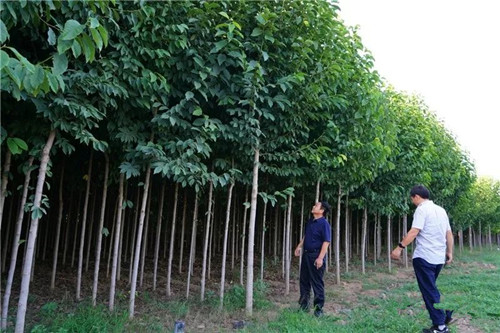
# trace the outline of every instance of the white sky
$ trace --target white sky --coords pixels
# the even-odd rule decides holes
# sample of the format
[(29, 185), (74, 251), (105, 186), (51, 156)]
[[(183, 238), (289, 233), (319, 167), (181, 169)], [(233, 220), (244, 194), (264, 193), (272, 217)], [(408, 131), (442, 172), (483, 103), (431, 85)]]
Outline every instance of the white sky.
[(341, 10), (340, 15), (347, 25), (361, 27), (358, 31), (364, 44), (372, 53), (375, 59), (375, 68), (385, 79), (397, 89), (420, 95), (429, 107), (455, 136), (463, 149), (469, 151), (479, 176), (490, 176), (500, 181), (500, 0), (477, 0), (473, 1), (449, 0), (338, 0)]

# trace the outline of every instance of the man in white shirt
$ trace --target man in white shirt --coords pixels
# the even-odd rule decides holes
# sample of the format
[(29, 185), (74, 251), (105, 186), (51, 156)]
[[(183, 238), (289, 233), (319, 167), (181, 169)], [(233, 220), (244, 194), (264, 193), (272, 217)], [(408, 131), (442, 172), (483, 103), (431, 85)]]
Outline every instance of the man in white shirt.
[(424, 333), (442, 333), (449, 332), (449, 328), (445, 325), (451, 321), (451, 315), (452, 311), (438, 309), (434, 308), (434, 304), (440, 302), (440, 294), (435, 283), (444, 263), (448, 264), (452, 262), (453, 256), (453, 236), (446, 211), (441, 207), (433, 203), (429, 198), (429, 191), (424, 185), (417, 185), (412, 188), (410, 192), (412, 203), (417, 206), (414, 216), (412, 226), (410, 230), (406, 236), (391, 253), (392, 259), (400, 259), (402, 250), (416, 238), (416, 246), (413, 256), (413, 265), (419, 288), (433, 324), (432, 328), (423, 330)]

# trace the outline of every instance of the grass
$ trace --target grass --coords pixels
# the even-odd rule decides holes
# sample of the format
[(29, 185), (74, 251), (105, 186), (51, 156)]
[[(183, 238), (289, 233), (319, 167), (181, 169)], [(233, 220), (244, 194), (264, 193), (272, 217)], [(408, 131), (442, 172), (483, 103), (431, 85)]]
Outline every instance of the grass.
[[(244, 318), (245, 291), (242, 286), (234, 285), (226, 290), (223, 311), (219, 310), (218, 291), (207, 290), (205, 302), (193, 295), (189, 301), (181, 299), (165, 300), (161, 294), (143, 292), (138, 295), (139, 307), (135, 319), (128, 320), (128, 299), (119, 300), (116, 312), (110, 313), (103, 304), (93, 308), (89, 301), (78, 303), (52, 300), (42, 305), (26, 330), (34, 333), (63, 332), (171, 332), (175, 320), (185, 320), (187, 331), (230, 332), (231, 321), (244, 319), (247, 324), (241, 332), (420, 332), (423, 327), (431, 326), (412, 271), (396, 265), (391, 274), (387, 273), (384, 262), (380, 262), (377, 266), (368, 268), (366, 275), (360, 276), (359, 267), (353, 266), (351, 272), (342, 275), (342, 285), (333, 284), (334, 278), (331, 273), (327, 274), (325, 316), (318, 319), (310, 313), (301, 312), (292, 297), (274, 297), (282, 306), (269, 302), (270, 291), (267, 284), (259, 282), (254, 285), (254, 318)], [(442, 294), (440, 307), (455, 309), (454, 317), (460, 322), (450, 327), (452, 332), (500, 332), (500, 251), (484, 251), (471, 253), (457, 254), (453, 264), (444, 268), (438, 280), (438, 286)]]

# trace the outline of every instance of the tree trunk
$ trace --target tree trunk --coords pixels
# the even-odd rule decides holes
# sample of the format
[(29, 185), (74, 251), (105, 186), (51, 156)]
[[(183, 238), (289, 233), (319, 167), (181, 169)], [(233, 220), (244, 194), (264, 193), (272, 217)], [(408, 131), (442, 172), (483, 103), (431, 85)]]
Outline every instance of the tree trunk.
[(292, 201), (292, 197), (291, 193), (288, 197), (287, 218), (286, 222), (285, 243), (285, 249), (286, 253), (285, 258), (286, 262), (285, 273), (285, 295), (288, 296), (290, 289), (290, 268), (291, 254), (289, 250), (291, 241), (291, 221)]
[[(301, 210), (300, 221), (301, 221), (300, 226), (299, 243), (302, 239), (304, 234), (304, 205), (305, 207), (304, 192), (302, 196), (301, 206)], [(299, 258), (299, 277), (300, 275), (301, 269), (302, 255), (300, 255)]]
[(124, 209), (123, 205), (124, 197), (124, 174), (120, 173), (119, 183), (118, 206), (115, 225), (115, 231), (113, 247), (113, 255), (112, 270), (110, 284), (109, 307), (109, 311), (113, 312), (114, 308), (115, 294), (118, 265), (120, 241), (121, 227), (122, 217), (122, 213)]
[(226, 260), (227, 254), (227, 249), (228, 233), (230, 218), (231, 209), (232, 193), (234, 186), (234, 182), (231, 182), (228, 192), (228, 199), (227, 203), (226, 216), (224, 232), (223, 248), (222, 257), (221, 279), (220, 290), (220, 304), (219, 309), (222, 310), (223, 306), (225, 279)]
[(156, 291), (158, 264), (161, 234), (163, 215), (164, 200), (165, 196), (166, 181), (164, 180), (162, 184), (160, 195), (160, 199), (159, 204), (156, 231), (155, 249), (154, 258), (153, 282), (153, 291)]
[(12, 245), (11, 258), (7, 280), (6, 279), (5, 293), (3, 299), (1, 322), (1, 329), (6, 330), (7, 326), (7, 322), (9, 305), (12, 286), (13, 279), (15, 271), (19, 246), (19, 242), (21, 234), (22, 228), (22, 224), (24, 216), (24, 208), (27, 200), (30, 180), (31, 172), (31, 168), (34, 158), (35, 157), (30, 157), (28, 163), (28, 167), (25, 174), (25, 180), (23, 186), (23, 191), (17, 219), (16, 224), (14, 237), (12, 241)]
[[(117, 231), (119, 231), (119, 242), (118, 240), (119, 247), (118, 252), (117, 273), (116, 278), (119, 282), (121, 275), (121, 263), (123, 255), (122, 256), (123, 244), (123, 240), (124, 230), (126, 219), (127, 207), (129, 206), (124, 206), (126, 207), (123, 207), (122, 215), (122, 219), (120, 223), (121, 227), (119, 229), (117, 225)], [(123, 199), (122, 201), (127, 202), (128, 194), (128, 182), (125, 182), (124, 186), (124, 190)], [(126, 253), (125, 256), (126, 258)]]
[(88, 204), (90, 193), (90, 188), (92, 172), (93, 156), (93, 150), (91, 150), (88, 170), (86, 192), (83, 211), (82, 225), (81, 229), (79, 255), (77, 277), (76, 300), (79, 301), (81, 297), (81, 282), (82, 278), (83, 258), (83, 254), (85, 242), (85, 234), (86, 222), (88, 210)]
[(368, 210), (366, 206), (365, 207), (363, 211), (362, 226), (361, 247), (361, 258), (362, 270), (362, 274), (365, 274), (365, 268), (366, 248), (367, 230)]
[(185, 189), (184, 194), (183, 209), (183, 213), (181, 231), (180, 249), (179, 262), (179, 274), (183, 273), (182, 272), (183, 255), (184, 249), (185, 226), (186, 222), (187, 212), (187, 192)]
[(254, 254), (254, 247), (255, 225), (257, 205), (258, 185), (259, 159), (259, 148), (256, 148), (254, 157), (253, 176), (252, 189), (251, 200), (250, 217), (248, 231), (248, 250), (247, 269), (246, 292), (246, 316), (252, 316), (253, 310), (253, 284)]
[[(403, 233), (402, 237), (403, 239), (406, 235), (408, 230), (407, 219), (407, 214), (404, 214), (403, 217)], [(403, 261), (406, 269), (409, 265), (408, 254), (408, 250), (406, 246), (405, 249), (403, 251)]]
[(137, 284), (137, 280), (141, 250), (142, 237), (146, 212), (146, 208), (148, 200), (148, 195), (149, 191), (151, 170), (150, 164), (148, 164), (147, 167), (142, 201), (140, 214), (137, 233), (137, 240), (135, 245), (133, 267), (132, 274), (130, 295), (129, 310), (129, 317), (130, 319), (134, 317), (136, 289)]
[(279, 209), (278, 205), (276, 205), (275, 210), (275, 215), (274, 232), (273, 251), (273, 259), (275, 263), (277, 261), (278, 249), (277, 251), (278, 245), (278, 241), (279, 213)]
[(205, 296), (205, 290), (206, 268), (207, 258), (209, 238), (210, 230), (211, 226), (212, 208), (213, 184), (211, 180), (209, 183), (209, 192), (208, 203), (207, 216), (207, 220), (205, 228), (205, 235), (203, 251), (202, 273), (201, 278), (201, 293), (200, 298), (203, 303)]
[(213, 241), (213, 236), (214, 232), (218, 232), (218, 225), (214, 222), (216, 221), (215, 216), (218, 207), (216, 207), (216, 203), (214, 200), (212, 209), (213, 213), (211, 219), (213, 227), (211, 228), (210, 229), (209, 241), (208, 250), (208, 260), (207, 275), (207, 279), (210, 280), (211, 278), (211, 266), (212, 252), (216, 252), (211, 250), (215, 250), (215, 245)]
[(472, 226), (470, 224), (469, 226), (469, 242), (470, 252), (472, 252), (473, 248), (472, 230)]
[(260, 279), (262, 283), (263, 281), (264, 271), (265, 251), (265, 242), (266, 224), (266, 223), (267, 201), (265, 204), (264, 202), (263, 217), (262, 230), (261, 249), (261, 256), (260, 275)]
[[(40, 216), (35, 214), (35, 217), (32, 221), (30, 228), (26, 251), (25, 260), (23, 267), (20, 296), (19, 298), (15, 332), (20, 333), (24, 331), (25, 317), (27, 306), (27, 302), (29, 291), (30, 280), (35, 242), (37, 236), (38, 224)], [(56, 134), (55, 130), (51, 130), (41, 155), (41, 160), (33, 205), (33, 213), (40, 209), (40, 205), (44, 187), (48, 161), (50, 157), (50, 153)]]
[(11, 158), (12, 155), (10, 149), (7, 148), (6, 151), (4, 164), (2, 172), (0, 199), (0, 233), (1, 235), (1, 231), (3, 222), (3, 210), (6, 196), (7, 192), (8, 177), (10, 172)]
[(346, 274), (349, 270), (349, 251), (350, 253), (349, 245), (349, 241), (350, 237), (349, 234), (350, 230), (349, 225), (349, 213), (348, 206), (349, 208), (348, 201), (348, 195), (346, 195), (345, 208), (345, 260)]
[(80, 192), (77, 209), (76, 208), (77, 213), (76, 222), (74, 231), (73, 242), (72, 254), (71, 263), (71, 268), (75, 267), (74, 266), (74, 262), (76, 249), (77, 243), (78, 229), (80, 218), (80, 211), (82, 195), (82, 191), (80, 191)]
[(146, 260), (146, 256), (148, 237), (149, 223), (151, 202), (152, 186), (150, 186), (149, 189), (145, 219), (144, 226), (144, 230), (142, 238), (143, 239), (142, 246), (140, 262), (140, 272), (139, 285), (141, 289), (143, 285), (144, 266)]
[(187, 285), (186, 290), (186, 298), (189, 298), (190, 284), (191, 277), (193, 268), (193, 264), (195, 253), (196, 232), (198, 213), (198, 204), (199, 200), (198, 193), (195, 193), (195, 197), (194, 210), (192, 227), (191, 240), (190, 253), (188, 265)]
[(391, 264), (391, 251), (392, 247), (391, 236), (391, 217), (389, 214), (387, 217), (387, 250), (388, 268), (388, 269), (390, 273), (392, 269)]
[(236, 216), (237, 198), (235, 194), (235, 200), (234, 198), (235, 204), (234, 203), (235, 208), (233, 214), (232, 224), (232, 228), (231, 247), (231, 271), (234, 271), (235, 261), (235, 253), (236, 233)]
[(316, 186), (315, 203), (318, 202), (319, 202), (320, 194), (320, 179), (318, 179), (317, 182)]
[(335, 276), (336, 278), (336, 284), (340, 284), (340, 226), (341, 210), (341, 206), (342, 190), (340, 184), (338, 188), (337, 205), (335, 225), (335, 252), (336, 272)]
[(95, 264), (94, 273), (92, 299), (92, 303), (95, 308), (96, 305), (97, 293), (98, 283), (100, 264), (101, 252), (102, 238), (104, 223), (106, 204), (108, 186), (109, 164), (109, 158), (107, 153), (104, 153), (105, 161), (104, 181), (103, 184), (102, 200), (100, 216), (98, 231), (97, 235), (96, 250)]
[[(13, 223), (12, 222), (12, 215), (13, 209), (14, 199), (13, 197), (11, 201), (10, 199), (9, 209), (9, 213), (7, 221), (7, 229), (5, 234), (5, 238), (2, 251), (1, 264), (1, 273), (4, 273), (6, 268), (6, 260), (8, 248), (10, 244), (11, 227)], [(0, 237), (2, 234), (4, 233), (0, 233)]]
[(58, 253), (59, 249), (59, 243), (61, 224), (63, 216), (63, 207), (64, 203), (63, 198), (63, 183), (65, 167), (65, 162), (63, 159), (63, 163), (60, 177), (59, 190), (59, 204), (58, 219), (56, 229), (56, 236), (53, 255), (53, 263), (51, 279), (51, 284), (50, 289), (53, 291), (55, 288), (55, 278), (57, 270)]
[[(131, 242), (130, 255), (129, 270), (129, 274), (128, 281), (130, 285), (130, 283), (132, 279), (133, 263), (134, 264), (135, 245), (137, 232), (137, 225), (139, 216), (140, 206), (139, 207), (140, 199), (140, 187), (138, 186), (137, 190), (137, 194), (133, 224), (132, 233), (132, 238), (126, 237), (127, 243), (125, 251), (125, 257), (127, 256), (128, 252), (128, 247), (130, 240)], [(128, 232), (131, 229), (127, 229)]]
[(119, 199), (118, 196), (115, 205), (114, 214), (113, 212), (112, 219), (113, 221), (109, 244), (108, 252), (108, 256), (106, 274), (106, 278), (109, 278), (109, 274), (110, 264), (113, 252), (113, 249), (115, 236), (116, 230), (115, 232), (116, 226), (116, 217), (118, 213), (118, 209)]
[(65, 227), (65, 233), (64, 246), (62, 262), (63, 266), (65, 266), (66, 262), (66, 256), (69, 244), (68, 244), (70, 228), (71, 224), (70, 223), (72, 219), (71, 219), (74, 209), (73, 190), (71, 191), (70, 200), (70, 204), (68, 212), (66, 216)]
[(243, 217), (242, 226), (242, 230), (241, 247), (240, 274), (240, 284), (244, 286), (244, 277), (243, 279), (244, 273), (243, 275), (244, 269), (244, 263), (245, 247), (244, 249), (246, 234), (246, 222), (247, 212), (249, 207), (248, 202), (248, 191), (247, 189), (245, 196), (245, 201), (244, 203), (245, 207)]
[(88, 272), (90, 254), (90, 250), (91, 250), (94, 233), (94, 219), (95, 211), (97, 196), (97, 187), (96, 185), (95, 192), (92, 202), (90, 220), (90, 226), (88, 236), (88, 243), (86, 255), (85, 266), (85, 272)]

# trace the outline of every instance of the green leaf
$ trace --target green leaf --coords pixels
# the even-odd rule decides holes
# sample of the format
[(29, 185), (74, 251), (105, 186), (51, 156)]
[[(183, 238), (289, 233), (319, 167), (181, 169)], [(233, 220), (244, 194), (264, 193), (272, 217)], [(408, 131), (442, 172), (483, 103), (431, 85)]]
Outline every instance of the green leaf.
[(109, 234), (109, 230), (105, 227), (103, 227), (102, 232), (102, 233), (106, 238)]
[(103, 44), (102, 38), (97, 29), (90, 28), (92, 29), (90, 29), (92, 37), (96, 45), (99, 50), (102, 50)]
[(41, 66), (37, 65), (34, 73), (30, 77), (30, 82), (31, 84), (35, 89), (43, 83), (45, 79), (45, 72), (43, 68)]
[(84, 33), (82, 37), (82, 42), (83, 50), (86, 60), (86, 62), (92, 62), (95, 58), (95, 47), (92, 41), (88, 35)]
[(57, 41), (57, 50), (59, 54), (63, 54), (65, 52), (69, 49), (70, 49), (73, 43), (73, 41), (62, 40), (61, 36), (60, 35)]
[(196, 116), (201, 116), (203, 113), (201, 107), (197, 106), (193, 112), (193, 115)]
[(65, 24), (61, 37), (62, 40), (72, 40), (78, 36), (83, 32), (85, 26), (80, 24), (80, 23), (75, 20), (68, 20)]
[(75, 58), (78, 58), (81, 54), (81, 48), (80, 43), (76, 40), (74, 40), (72, 44), (71, 49)]
[(0, 70), (6, 66), (8, 66), (9, 62), (10, 59), (8, 55), (5, 51), (1, 50), (0, 51)]
[(264, 61), (267, 61), (269, 58), (269, 56), (267, 52), (263, 51), (262, 50), (262, 54)]
[(260, 35), (264, 32), (259, 28), (254, 28), (251, 34), (252, 37), (255, 37)]
[(223, 11), (219, 12), (219, 16), (220, 15), (224, 17), (229, 20), (230, 19), (227, 13), (225, 12), (221, 12)]
[(7, 29), (3, 21), (3, 20), (0, 19), (0, 43), (2, 44), (10, 37), (8, 33)]
[(68, 60), (65, 54), (55, 54), (53, 58), (53, 64), (52, 73), (57, 76), (61, 75), (62, 74), (67, 70), (68, 64)]
[(48, 31), (48, 41), (49, 45), (55, 45), (57, 41), (56, 35), (52, 29), (53, 28), (49, 28)]
[(193, 98), (194, 97), (194, 93), (190, 91), (189, 91), (185, 93), (185, 96), (186, 100), (189, 100)]
[(6, 143), (7, 141), (7, 145), (10, 151), (13, 155), (19, 154), (22, 152), (21, 150), (16, 143), (13, 138), (7, 138)]
[(107, 47), (108, 43), (108, 33), (106, 29), (102, 26), (97, 27), (97, 28), (101, 36), (105, 47)]
[(95, 18), (90, 18), (90, 28), (93, 29), (94, 29), (100, 26), (100, 25), (99, 21)]
[(59, 85), (57, 80), (55, 76), (51, 73), (47, 73), (47, 77), (49, 82), (50, 89), (55, 93), (59, 89)]

